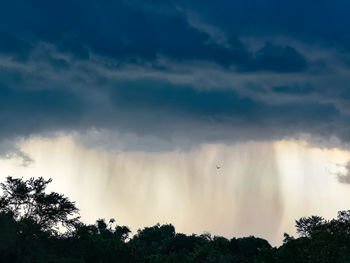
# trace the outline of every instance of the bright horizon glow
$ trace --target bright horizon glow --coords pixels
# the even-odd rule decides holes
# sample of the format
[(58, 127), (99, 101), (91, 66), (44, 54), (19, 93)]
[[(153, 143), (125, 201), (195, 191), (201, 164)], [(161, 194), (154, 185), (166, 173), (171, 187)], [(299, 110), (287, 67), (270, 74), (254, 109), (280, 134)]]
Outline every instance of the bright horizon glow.
[[(228, 145), (218, 144), (205, 144), (187, 152), (176, 150), (169, 152), (153, 153), (141, 152), (115, 152), (92, 148), (87, 148), (75, 142), (72, 136), (61, 136), (54, 139), (32, 138), (22, 142), (19, 148), (35, 160), (28, 167), (20, 166), (17, 159), (0, 159), (0, 172), (2, 180), (8, 175), (27, 178), (41, 176), (54, 179), (50, 189), (67, 195), (72, 201), (76, 201), (84, 222), (93, 223), (99, 218), (115, 218), (118, 224), (129, 226), (134, 232), (139, 228), (160, 223), (172, 223), (178, 232), (201, 234), (207, 231), (214, 235), (221, 235), (227, 238), (254, 235), (267, 239), (272, 245), (280, 245), (283, 238), (283, 232), (295, 235), (294, 220), (304, 216), (315, 214), (330, 218), (336, 217), (336, 211), (350, 209), (347, 201), (350, 197), (349, 185), (340, 184), (335, 176), (350, 159), (350, 152), (338, 149), (319, 148), (310, 146), (304, 141), (286, 140), (271, 142), (247, 142)], [(216, 169), (217, 164), (223, 168)]]

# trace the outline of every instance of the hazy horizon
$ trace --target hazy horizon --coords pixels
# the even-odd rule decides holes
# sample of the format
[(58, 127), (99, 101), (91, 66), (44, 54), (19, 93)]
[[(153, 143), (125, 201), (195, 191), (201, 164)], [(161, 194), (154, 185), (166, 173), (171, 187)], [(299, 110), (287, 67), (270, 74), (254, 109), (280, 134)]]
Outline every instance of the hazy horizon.
[(134, 233), (138, 229), (158, 223), (172, 223), (179, 232), (201, 234), (205, 232), (230, 238), (253, 235), (267, 239), (273, 245), (281, 245), (284, 232), (297, 236), (295, 232), (295, 220), (303, 216), (320, 215), (326, 218), (334, 218), (339, 210), (347, 210), (347, 201), (350, 196), (349, 185), (339, 184), (338, 175), (346, 172), (345, 166), (350, 157), (350, 151), (333, 148), (319, 148), (309, 145), (305, 141), (285, 140), (270, 142), (250, 142), (230, 144), (208, 144), (186, 151), (176, 150), (169, 152), (115, 151), (85, 147), (75, 141), (73, 136), (66, 135), (55, 138), (32, 138), (24, 141), (19, 145), (20, 149), (35, 161), (24, 166), (20, 157), (0, 161), (2, 178), (8, 175), (25, 178), (41, 176), (54, 179), (50, 189), (63, 193), (76, 202), (84, 223), (93, 223), (100, 218), (115, 218), (117, 224), (130, 226)]

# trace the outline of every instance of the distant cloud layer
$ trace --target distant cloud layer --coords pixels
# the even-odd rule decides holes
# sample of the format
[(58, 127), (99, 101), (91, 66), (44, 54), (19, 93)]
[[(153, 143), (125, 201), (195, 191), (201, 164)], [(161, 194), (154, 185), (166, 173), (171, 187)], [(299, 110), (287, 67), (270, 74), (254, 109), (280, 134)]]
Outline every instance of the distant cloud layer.
[[(348, 17), (349, 2), (337, 0), (330, 9), (329, 2), (321, 1), (316, 5), (310, 1), (295, 1), (283, 4), (278, 0), (260, 1), (194, 1), (95, 1), (61, 1), (57, 2), (12, 0), (0, 2), (0, 119), (2, 126), (0, 133), (1, 140), (61, 132), (74, 132), (83, 133), (92, 129), (101, 130), (110, 134), (130, 134), (134, 136), (152, 138), (146, 148), (151, 150), (177, 146), (189, 146), (204, 142), (218, 141), (278, 139), (306, 134), (327, 139), (335, 136), (344, 143), (349, 143), (350, 84), (350, 63)], [(171, 142), (164, 145), (161, 141)]]

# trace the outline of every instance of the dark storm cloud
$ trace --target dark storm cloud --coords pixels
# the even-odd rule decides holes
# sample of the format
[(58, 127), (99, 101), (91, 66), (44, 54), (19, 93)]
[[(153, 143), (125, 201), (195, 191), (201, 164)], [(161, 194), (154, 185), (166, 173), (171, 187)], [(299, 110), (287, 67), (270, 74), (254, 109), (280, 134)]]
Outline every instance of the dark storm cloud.
[[(257, 139), (270, 139), (277, 138), (282, 135), (291, 137), (301, 131), (315, 134), (322, 136), (336, 135), (340, 137), (344, 136), (338, 128), (349, 118), (341, 114), (333, 105), (314, 102), (288, 102), (281, 104), (273, 105), (238, 95), (234, 90), (197, 90), (187, 86), (173, 86), (168, 83), (144, 81), (122, 83), (111, 91), (110, 99), (116, 109), (125, 111), (130, 119), (134, 119), (137, 129), (145, 132), (149, 128), (145, 128), (149, 122), (152, 130), (161, 130), (166, 134), (176, 133), (179, 128), (195, 140), (201, 141), (209, 139), (201, 137), (201, 132), (192, 134), (191, 127), (196, 126), (203, 130), (207, 130), (211, 140), (216, 141), (234, 139), (249, 139), (249, 137)], [(216, 129), (223, 129), (214, 134), (210, 132)]]
[[(324, 1), (315, 7), (308, 2), (293, 1), (284, 5), (277, 1), (225, 1), (215, 2), (175, 1), (74, 1), (5, 0), (0, 2), (0, 120), (2, 124), (0, 134), (2, 138), (26, 136), (58, 131), (83, 131), (94, 128), (171, 139), (177, 137), (186, 138), (193, 144), (210, 141), (276, 139), (306, 133), (327, 138), (335, 135), (345, 142), (349, 141), (349, 75), (338, 53), (346, 54), (346, 37), (340, 37), (347, 29), (340, 24), (347, 21), (342, 10), (328, 10)], [(332, 46), (334, 40), (339, 40), (336, 49), (330, 51), (320, 48), (325, 45)], [(321, 14), (329, 18), (329, 25), (321, 20)], [(320, 70), (318, 65), (323, 65), (321, 74), (314, 74)], [(289, 42), (281, 41), (282, 37), (293, 40)], [(349, 5), (341, 2), (344, 8)]]
[(181, 114), (183, 118), (206, 120), (215, 120), (220, 121), (224, 119), (238, 120), (256, 125), (277, 121), (286, 125), (290, 122), (294, 124), (299, 121), (302, 123), (309, 122), (330, 121), (340, 115), (337, 109), (333, 106), (328, 104), (312, 103), (286, 103), (278, 105), (271, 105), (238, 95), (236, 91), (232, 90), (197, 90), (189, 86), (175, 86), (165, 82), (158, 82), (143, 80), (142, 81), (122, 83), (118, 84), (111, 92), (110, 98), (115, 107), (132, 109), (137, 107), (142, 112), (146, 109), (156, 112), (160, 115), (166, 113), (177, 115)]
[(261, 69), (262, 70), (267, 70), (279, 72), (296, 72), (305, 70), (307, 66), (307, 63), (305, 58), (293, 48), (289, 46), (279, 46), (268, 43), (265, 46), (256, 52), (255, 57), (247, 67), (242, 69), (253, 71)]
[[(83, 112), (83, 107), (81, 98), (74, 93), (66, 89), (56, 90), (29, 90), (18, 88), (11, 88), (0, 82), (0, 122), (3, 124), (0, 132), (1, 137), (10, 137), (14, 135), (27, 135), (38, 132), (48, 131), (56, 129), (60, 130), (66, 127), (71, 127), (80, 119)], [(19, 80), (17, 84), (22, 83)]]
[(60, 50), (68, 53), (79, 59), (89, 59), (89, 50), (102, 55), (125, 61), (138, 63), (148, 61), (155, 61), (158, 55), (163, 55), (176, 60), (198, 60), (212, 62), (224, 66), (233, 66), (245, 71), (256, 71), (295, 72), (305, 70), (307, 63), (305, 57), (293, 47), (268, 44), (256, 52), (252, 51), (237, 39), (237, 36), (230, 36), (230, 40), (227, 46), (221, 45), (212, 40), (209, 34), (194, 27), (189, 24), (185, 15), (180, 12), (163, 13), (141, 8), (137, 5), (127, 4), (122, 1), (102, 1), (98, 3), (91, 1), (62, 1), (58, 2), (13, 0), (15, 1), (3, 1), (0, 5), (0, 35), (4, 35), (0, 51), (12, 53), (16, 57), (27, 57), (32, 44), (39, 41), (43, 41), (55, 44)]
[(195, 1), (185, 1), (180, 0), (181, 4), (201, 16), (206, 21), (210, 21), (227, 32), (233, 32), (248, 36), (269, 36), (273, 35), (284, 36), (327, 46), (337, 46), (343, 48), (348, 49), (350, 41), (349, 28), (350, 19), (348, 12), (350, 6), (350, 2), (345, 0), (338, 0), (331, 2), (324, 0), (317, 1), (309, 0), (282, 1), (276, 0), (267, 0), (263, 1), (257, 0), (239, 0), (235, 1), (225, 0), (217, 1), (203, 0), (199, 6)]
[[(190, 85), (172, 84), (168, 82), (153, 79), (121, 80), (113, 81), (105, 80), (101, 82), (99, 77), (94, 81), (86, 81), (82, 79), (75, 82), (62, 73), (62, 81), (56, 84), (54, 79), (44, 78), (21, 72), (8, 71), (4, 73), (4, 68), (1, 75), (0, 90), (0, 120), (3, 125), (0, 133), (3, 138), (14, 136), (26, 136), (58, 131), (83, 131), (92, 128), (108, 129), (145, 136), (157, 136), (170, 139), (174, 136), (186, 137), (191, 140), (194, 144), (209, 141), (257, 139), (274, 139), (283, 136), (292, 136), (302, 132), (307, 132), (321, 136), (337, 135), (342, 138), (348, 133), (349, 129), (338, 129), (349, 119), (340, 113), (338, 109), (331, 104), (314, 102), (286, 102), (282, 104), (273, 104), (240, 95), (234, 90), (200, 90)], [(49, 88), (36, 88), (38, 83)], [(81, 87), (76, 84), (82, 82)], [(51, 75), (46, 72), (42, 75)]]
[(315, 92), (315, 88), (309, 85), (291, 85), (287, 86), (280, 86), (272, 87), (272, 90), (277, 93), (283, 94), (298, 95), (307, 95), (313, 92)]
[(1, 32), (3, 33), (0, 36), (0, 51), (3, 53), (11, 55), (15, 60), (26, 60), (29, 56), (32, 48), (30, 44), (27, 42), (19, 39), (5, 32)]

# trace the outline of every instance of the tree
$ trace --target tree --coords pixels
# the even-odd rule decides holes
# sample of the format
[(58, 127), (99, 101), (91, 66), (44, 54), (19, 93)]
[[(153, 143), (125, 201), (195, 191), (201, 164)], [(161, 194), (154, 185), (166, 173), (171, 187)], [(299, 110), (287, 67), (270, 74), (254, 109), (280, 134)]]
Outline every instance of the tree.
[(317, 216), (312, 216), (310, 217), (303, 217), (298, 220), (296, 220), (296, 225), (295, 225), (297, 233), (301, 235), (303, 237), (310, 237), (311, 234), (314, 229), (315, 231), (315, 228), (320, 226), (326, 223), (325, 219), (323, 217)]
[(0, 239), (0, 253), (3, 253), (3, 251), (14, 245), (17, 238), (16, 233), (16, 223), (10, 214), (8, 214), (0, 213), (0, 234), (1, 232)]
[(5, 183), (0, 184), (3, 193), (0, 199), (0, 212), (13, 215), (13, 218), (17, 221), (31, 221), (39, 226), (42, 231), (47, 231), (53, 233), (57, 233), (59, 226), (62, 226), (69, 230), (77, 224), (79, 220), (79, 216), (77, 216), (79, 210), (76, 207), (74, 202), (69, 201), (69, 199), (63, 195), (53, 192), (47, 194), (46, 191), (47, 186), (53, 179), (46, 180), (41, 177), (36, 179), (32, 178), (25, 180), (22, 178), (13, 178), (9, 176), (6, 179)]

